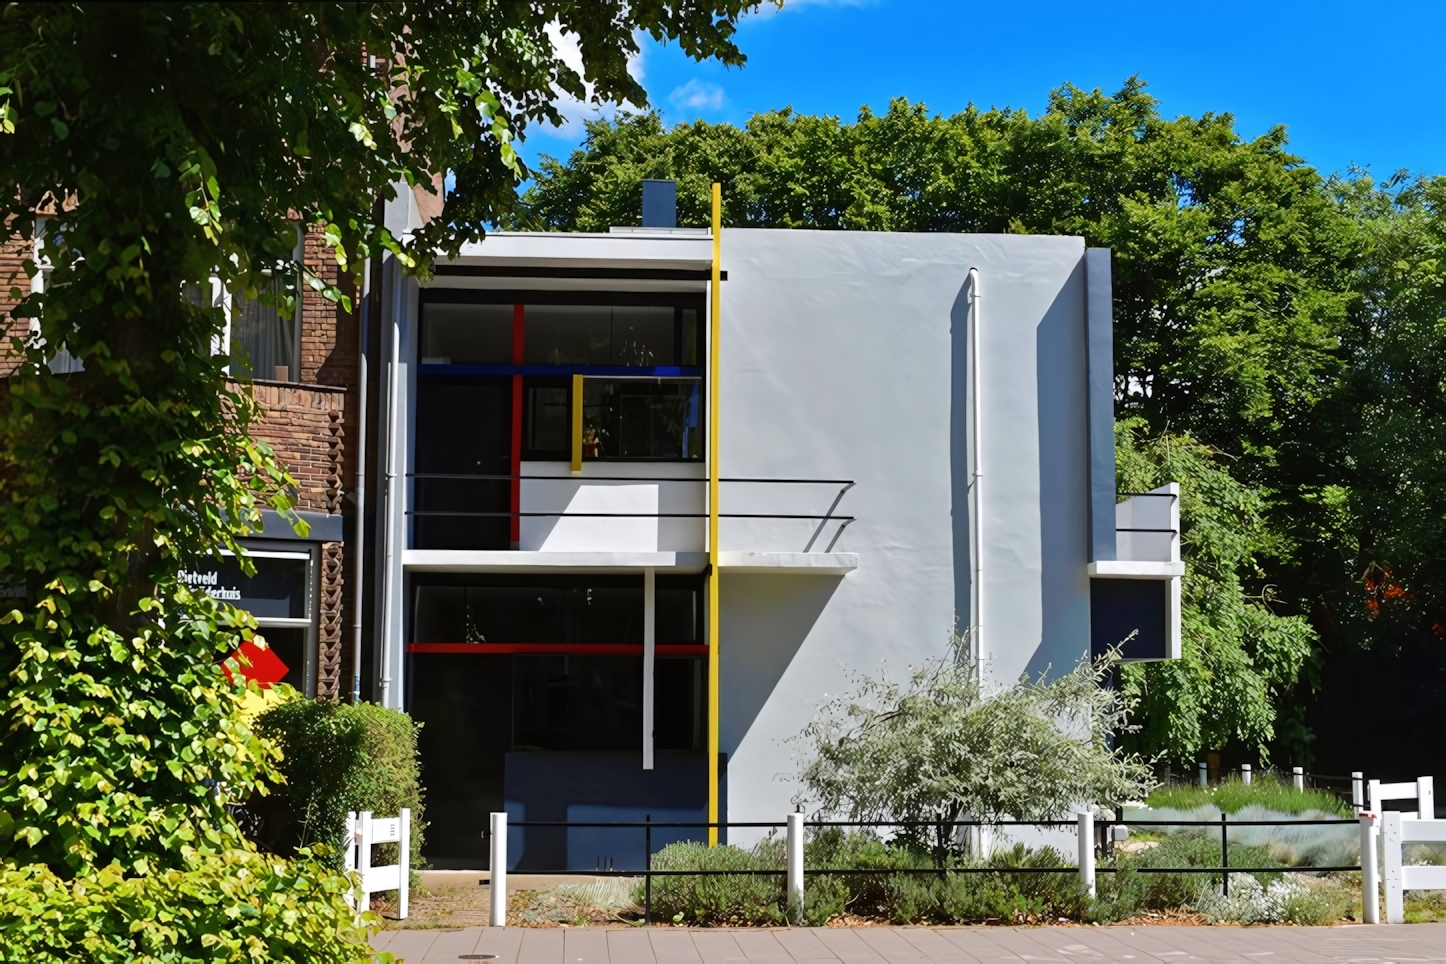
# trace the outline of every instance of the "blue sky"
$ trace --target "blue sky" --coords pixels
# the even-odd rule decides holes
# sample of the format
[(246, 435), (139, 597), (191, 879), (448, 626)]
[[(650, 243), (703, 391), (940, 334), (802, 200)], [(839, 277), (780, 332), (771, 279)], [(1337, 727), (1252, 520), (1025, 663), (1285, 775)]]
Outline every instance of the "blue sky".
[[(751, 114), (788, 105), (801, 112), (835, 114), (851, 120), (863, 103), (880, 112), (895, 95), (926, 103), (932, 112), (953, 113), (969, 103), (1041, 111), (1051, 89), (1065, 83), (1113, 92), (1133, 73), (1145, 79), (1167, 115), (1231, 112), (1242, 135), (1255, 136), (1278, 124), (1286, 124), (1294, 151), (1325, 172), (1366, 165), (1379, 179), (1402, 167), (1423, 173), (1446, 174), (1446, 2), (1240, 2), (1229, 0), (1190, 4), (1097, 4), (1025, 0), (979, 5), (939, 0), (790, 0), (781, 12), (747, 16), (737, 38), (750, 61), (741, 70), (691, 62), (675, 48), (646, 43), (635, 71), (669, 124), (696, 119), (743, 123)], [(532, 162), (541, 152), (563, 157), (580, 141), (580, 124), (561, 130), (531, 130), (522, 152)]]

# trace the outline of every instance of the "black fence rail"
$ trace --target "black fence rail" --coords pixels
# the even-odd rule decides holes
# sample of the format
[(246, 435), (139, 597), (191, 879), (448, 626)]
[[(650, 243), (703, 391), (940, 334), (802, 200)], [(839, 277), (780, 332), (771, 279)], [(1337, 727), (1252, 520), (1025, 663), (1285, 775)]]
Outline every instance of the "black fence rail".
[[(1213, 867), (1123, 867), (1094, 864), (1088, 869), (1092, 875), (1128, 872), (1148, 874), (1220, 874), (1223, 895), (1229, 897), (1230, 874), (1249, 873), (1317, 873), (1362, 871), (1361, 865), (1327, 866), (1230, 866), (1228, 829), (1252, 827), (1360, 826), (1360, 819), (1344, 818), (1298, 820), (1232, 820), (1223, 812), (1219, 820), (1134, 820), (1119, 818), (1090, 821), (1095, 836), (1089, 848), (1112, 856), (1113, 828), (1219, 827), (1221, 837), (1221, 865)], [(643, 833), (645, 858), (643, 869), (530, 869), (520, 872), (533, 876), (577, 876), (643, 878), (644, 888), (644, 923), (652, 924), (652, 884), (654, 877), (788, 876), (790, 867), (758, 869), (653, 869), (653, 830), (668, 829), (762, 829), (774, 831), (788, 827), (786, 822), (645, 821), (508, 821), (508, 829), (546, 828), (557, 829), (634, 829)], [(913, 828), (956, 832), (966, 828), (990, 829), (1012, 827), (1081, 830), (1080, 819), (1073, 820), (851, 821), (815, 820), (801, 822), (803, 829), (843, 828), (904, 830)], [(804, 864), (801, 869), (802, 876), (879, 876), (898, 875), (945, 876), (952, 874), (1082, 874), (1079, 866), (1045, 867), (989, 866), (961, 867), (811, 868)]]

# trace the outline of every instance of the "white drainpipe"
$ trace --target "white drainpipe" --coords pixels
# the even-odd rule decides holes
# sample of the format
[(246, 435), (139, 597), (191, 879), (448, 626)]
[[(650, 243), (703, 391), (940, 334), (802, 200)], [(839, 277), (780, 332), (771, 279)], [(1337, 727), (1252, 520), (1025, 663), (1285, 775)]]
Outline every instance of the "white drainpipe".
[(982, 397), (980, 382), (982, 368), (980, 360), (980, 333), (981, 317), (978, 268), (970, 268), (969, 273), (971, 316), (971, 405), (973, 468), (971, 481), (974, 572), (972, 582), (970, 648), (976, 674), (982, 681), (984, 655), (982, 627), (984, 620), (982, 533), (983, 519), (981, 490), (983, 475), (982, 467), (981, 410)]
[(385, 564), (383, 583), (383, 623), (380, 635), (382, 652), (380, 701), (383, 706), (390, 706), (391, 663), (392, 649), (396, 642), (392, 637), (395, 599), (394, 562), (398, 528), (396, 521), (398, 506), (396, 486), (396, 421), (400, 328), (397, 317), (399, 306), (394, 302), (390, 330), (390, 356), (388, 378), (387, 407)]

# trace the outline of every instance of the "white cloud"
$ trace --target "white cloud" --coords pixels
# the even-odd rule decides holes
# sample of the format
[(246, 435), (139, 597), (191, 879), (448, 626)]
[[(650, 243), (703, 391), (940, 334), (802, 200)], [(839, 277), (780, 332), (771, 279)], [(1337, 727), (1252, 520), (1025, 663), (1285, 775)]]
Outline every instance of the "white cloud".
[[(559, 126), (545, 125), (536, 128), (535, 132), (572, 140), (582, 137), (584, 121), (604, 117), (612, 117), (621, 105), (614, 103), (598, 104), (592, 100), (593, 88), (589, 83), (586, 92), (586, 100), (580, 100), (559, 90), (553, 105), (564, 120)], [(581, 75), (583, 71), (583, 60), (576, 35), (562, 31), (555, 22), (545, 29), (553, 45), (555, 54), (569, 67)], [(641, 83), (645, 74), (640, 42), (639, 52), (628, 58), (627, 69), (632, 78)]]
[(695, 78), (674, 89), (669, 96), (669, 101), (677, 108), (688, 110), (706, 110), (715, 111), (721, 108), (725, 101), (724, 89), (716, 84), (701, 81)]

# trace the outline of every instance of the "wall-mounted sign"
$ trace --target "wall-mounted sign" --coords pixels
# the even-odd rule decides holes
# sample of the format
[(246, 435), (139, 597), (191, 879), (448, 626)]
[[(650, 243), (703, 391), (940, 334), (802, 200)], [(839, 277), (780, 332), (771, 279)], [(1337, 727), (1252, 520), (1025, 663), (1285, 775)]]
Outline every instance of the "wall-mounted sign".
[(179, 575), (181, 581), (191, 588), (204, 592), (219, 601), (229, 602), (249, 611), (257, 619), (304, 619), (310, 617), (307, 592), (309, 559), (305, 554), (276, 554), (250, 556), (256, 571), (254, 577), (243, 574), (238, 559), (227, 556), (219, 560), (207, 559), (190, 569), (182, 570)]

